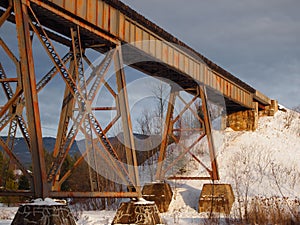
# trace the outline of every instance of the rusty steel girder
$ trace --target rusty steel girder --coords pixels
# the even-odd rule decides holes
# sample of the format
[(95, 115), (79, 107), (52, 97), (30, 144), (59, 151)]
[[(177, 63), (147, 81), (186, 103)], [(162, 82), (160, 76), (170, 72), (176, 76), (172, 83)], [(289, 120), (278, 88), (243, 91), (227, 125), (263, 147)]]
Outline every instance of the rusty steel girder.
[(34, 181), (33, 185), (34, 189), (35, 197), (44, 197), (48, 196), (49, 189), (47, 188), (46, 173), (42, 139), (41, 127), (38, 98), (37, 96), (35, 75), (33, 58), (32, 51), (32, 45), (30, 36), (29, 19), (27, 8), (22, 2), (21, 0), (15, 0), (14, 3), (16, 25), (17, 29), (18, 37), (18, 43), (20, 58), (20, 65), (22, 77), (21, 82), (21, 86), (24, 91), (26, 114), (30, 136), (30, 140), (31, 152), (33, 164), (34, 178), (33, 176)]
[[(171, 86), (168, 101), (168, 106), (158, 153), (158, 165), (155, 174), (157, 180), (172, 179), (188, 179), (219, 180), (214, 142), (212, 136), (211, 121), (207, 106), (207, 89), (213, 88), (224, 93), (226, 97), (240, 107), (249, 107), (252, 102), (252, 95), (250, 90), (219, 75), (223, 71), (214, 66), (208, 67), (201, 61), (169, 42), (165, 35), (159, 36), (156, 29), (145, 29), (150, 25), (139, 20), (135, 23), (136, 16), (131, 17), (113, 3), (106, 1), (96, 1), (90, 4), (100, 4), (98, 8), (103, 16), (101, 23), (94, 18), (95, 14), (88, 13), (82, 19), (83, 7), (74, 12), (69, 1), (11, 0), (0, 3), (6, 10), (0, 14), (0, 28), (7, 20), (15, 23), (19, 56), (15, 55), (4, 40), (0, 37), (0, 46), (16, 68), (15, 76), (7, 76), (0, 61), (0, 83), (5, 92), (7, 100), (0, 109), (0, 131), (8, 131), (9, 140), (0, 139), (0, 146), (30, 181), (32, 190), (14, 191), (6, 191), (3, 195), (11, 194), (45, 198), (46, 197), (131, 197), (142, 197), (139, 170), (126, 82), (126, 76), (124, 68), (126, 52), (122, 50), (122, 43), (133, 42), (126, 51), (133, 50), (137, 54), (151, 55), (155, 59), (155, 63), (143, 62), (131, 66), (151, 75), (165, 76), (179, 85), (182, 90), (194, 96), (190, 101), (186, 101), (175, 87)], [(53, 158), (47, 172), (44, 153), (39, 93), (48, 87), (55, 77), (60, 77), (65, 86), (59, 113), (55, 147), (51, 151)], [(74, 173), (85, 160), (90, 164), (89, 171), (90, 191), (62, 191), (62, 186)], [(207, 176), (196, 177), (176, 176), (167, 177), (166, 174), (185, 156), (189, 156), (205, 169)], [(97, 165), (97, 154), (123, 183), (127, 187), (132, 188), (133, 192), (121, 191), (108, 191), (102, 187), (99, 172), (101, 165)], [(202, 126), (192, 130), (198, 132), (197, 138), (188, 146), (181, 143), (176, 133), (184, 132), (184, 128), (178, 128), (175, 125), (188, 110)], [(35, 71), (36, 64), (33, 54), (33, 40), (38, 40), (52, 63), (47, 73), (39, 79)], [(31, 173), (13, 151), (13, 142), (19, 129), (26, 142), (28, 151), (31, 155), (33, 167)], [(85, 146), (80, 156), (67, 171), (61, 171), (71, 148), (80, 133), (85, 139)], [(120, 121), (124, 136), (125, 154), (121, 156), (109, 137), (109, 131)], [(192, 150), (205, 136), (208, 141), (209, 163), (204, 162)], [(174, 160), (165, 166), (167, 150), (171, 140), (184, 150)], [(105, 88), (114, 102), (113, 106), (98, 106), (96, 97), (101, 88)], [(87, 48), (105, 54), (103, 60), (96, 65), (92, 63), (86, 54)], [(116, 112), (104, 126), (95, 114), (100, 111), (111, 111)], [(199, 99), (202, 103), (203, 118), (191, 107)], [(66, 54), (59, 54), (54, 40), (68, 47)], [(108, 71), (114, 65), (114, 85), (107, 81)], [(180, 101), (184, 106), (176, 116), (174, 112), (176, 101)], [(91, 67), (90, 73), (85, 74), (84, 65)], [(89, 5), (83, 5), (86, 12), (94, 9)], [(149, 41), (144, 44), (138, 43), (144, 40)], [(73, 18), (70, 13), (79, 14)], [(202, 81), (197, 83), (194, 78)]]

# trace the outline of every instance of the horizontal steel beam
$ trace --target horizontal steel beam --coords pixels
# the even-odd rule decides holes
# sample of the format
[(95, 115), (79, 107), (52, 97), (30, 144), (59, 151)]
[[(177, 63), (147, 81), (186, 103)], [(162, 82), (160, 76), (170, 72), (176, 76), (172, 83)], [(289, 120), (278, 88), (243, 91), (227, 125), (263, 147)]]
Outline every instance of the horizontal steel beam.
[[(133, 198), (138, 197), (138, 193), (136, 192), (75, 192), (65, 192), (61, 191), (57, 192), (53, 191), (49, 193), (49, 197), (56, 198), (84, 198)], [(5, 190), (0, 190), (0, 196), (24, 196), (31, 197), (35, 195), (32, 191), (22, 190), (15, 191)]]
[[(115, 44), (119, 42), (128, 43), (137, 50), (171, 68), (173, 72), (188, 76), (202, 83), (225, 96), (229, 100), (243, 107), (249, 108), (253, 108), (252, 101), (258, 101), (259, 104), (265, 105), (269, 105), (270, 101), (268, 97), (263, 95), (253, 88), (214, 63), (167, 32), (142, 16), (121, 2), (117, 1), (100, 0), (96, 1), (84, 0), (79, 0), (75, 2), (72, 0), (51, 0), (47, 1), (31, 0), (27, 3), (35, 6), (35, 8), (43, 15), (46, 27), (49, 26), (53, 29), (57, 28), (56, 32), (64, 36), (68, 35), (62, 27), (77, 25), (93, 35), (86, 34), (88, 45), (93, 48), (99, 48), (106, 45), (98, 41), (101, 39), (105, 42)], [(5, 8), (8, 7), (8, 1), (2, 1), (0, 5)], [(139, 65), (137, 69), (144, 70)], [(56, 26), (59, 22), (63, 26)], [(49, 14), (44, 15), (45, 11)], [(65, 40), (63, 44), (68, 43)]]
[[(182, 77), (176, 82), (181, 83), (186, 83), (188, 79), (193, 79), (209, 87), (215, 91), (222, 94), (226, 98), (234, 102), (242, 107), (253, 108), (253, 96), (256, 90), (251, 87), (207, 59), (178, 40), (169, 35), (164, 31), (149, 21), (144, 21), (140, 15), (135, 12), (134, 17), (127, 14), (122, 3), (110, 3), (109, 1), (101, 0), (97, 1), (79, 0), (75, 2), (72, 0), (52, 0), (46, 1), (34, 0), (30, 0), (31, 5), (37, 12), (40, 11), (40, 16), (44, 17), (43, 25), (48, 26), (57, 32), (61, 32), (64, 36), (68, 35), (62, 27), (75, 25), (79, 26), (91, 34), (85, 33), (82, 37), (83, 42), (88, 46), (100, 45), (102, 40), (113, 45), (120, 41), (123, 43), (128, 43), (134, 50), (135, 54), (143, 54), (147, 57), (151, 58), (155, 61), (160, 63), (159, 71), (166, 66), (175, 74), (172, 79), (177, 76)], [(150, 68), (145, 69), (145, 63), (133, 67), (152, 75), (154, 70)], [(53, 26), (57, 24), (61, 22), (61, 26)], [(187, 76), (191, 78), (182, 79)], [(128, 6), (128, 11), (132, 11)], [(260, 99), (255, 100), (260, 102)], [(116, 6), (119, 4), (123, 6)]]
[(3, 78), (5, 79), (0, 79), (0, 83), (11, 82), (18, 82), (18, 78)]
[(179, 176), (173, 176), (171, 177), (166, 178), (169, 180), (211, 180), (211, 177), (195, 177)]
[(255, 101), (256, 100), (260, 103), (264, 105), (271, 105), (271, 100), (266, 96), (260, 92), (256, 90), (253, 97), (254, 97)]
[(0, 196), (25, 196), (30, 197), (34, 196), (34, 193), (31, 191), (24, 190), (23, 192), (23, 190), (15, 191), (5, 190), (1, 190), (0, 192)]
[(75, 192), (65, 192), (61, 191), (59, 192), (50, 192), (50, 197), (63, 198), (69, 197), (82, 198), (111, 198), (109, 197), (116, 198), (131, 198), (138, 197), (138, 193), (136, 192)]

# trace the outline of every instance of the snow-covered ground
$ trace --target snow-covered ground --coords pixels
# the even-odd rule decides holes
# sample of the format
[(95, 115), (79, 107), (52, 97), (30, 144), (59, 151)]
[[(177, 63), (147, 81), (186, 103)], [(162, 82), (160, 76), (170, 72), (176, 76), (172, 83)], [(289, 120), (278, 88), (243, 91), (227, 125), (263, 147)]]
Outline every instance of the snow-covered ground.
[[(300, 114), (287, 109), (287, 112), (280, 111), (276, 113), (274, 117), (262, 117), (259, 121), (259, 126), (257, 130), (253, 132), (235, 132), (230, 129), (227, 129), (221, 133), (216, 132), (216, 135), (222, 136), (220, 143), (216, 143), (218, 147), (217, 156), (221, 180), (217, 183), (227, 183), (231, 184), (235, 193), (236, 201), (232, 210), (232, 214), (236, 213), (238, 207), (237, 198), (243, 201), (246, 197), (250, 198), (255, 196), (268, 197), (277, 196), (278, 198), (295, 199), (300, 197)], [(201, 189), (204, 182), (193, 180), (186, 180), (182, 181), (170, 182), (174, 195), (168, 212), (160, 215), (166, 224), (206, 224), (205, 219), (208, 215), (204, 213), (198, 214), (198, 201)], [(111, 224), (116, 211), (83, 211), (77, 225)], [(0, 225), (10, 224), (13, 218), (17, 208), (0, 207)], [(191, 163), (186, 171), (186, 175), (199, 175), (200, 167), (195, 163)]]
[(13, 219), (15, 214), (16, 214), (18, 208), (16, 207), (8, 207), (0, 206), (0, 224), (3, 225), (7, 225), (11, 224), (12, 220)]

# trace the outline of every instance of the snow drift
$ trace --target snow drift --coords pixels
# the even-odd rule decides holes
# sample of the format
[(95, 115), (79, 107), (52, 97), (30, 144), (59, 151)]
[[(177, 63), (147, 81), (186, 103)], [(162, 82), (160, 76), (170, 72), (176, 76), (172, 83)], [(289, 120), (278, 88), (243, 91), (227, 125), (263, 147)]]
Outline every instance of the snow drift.
[[(268, 199), (266, 201), (270, 202), (272, 198), (278, 198), (288, 203), (292, 201), (297, 202), (299, 207), (300, 185), (300, 114), (292, 110), (278, 111), (274, 117), (263, 117), (259, 119), (259, 126), (257, 130), (252, 132), (246, 132), (242, 131), (236, 132), (228, 128), (224, 131), (216, 131), (214, 135), (222, 137), (217, 144), (217, 157), (219, 166), (220, 178), (219, 183), (229, 183), (232, 185), (236, 199), (232, 212), (233, 215), (238, 214), (242, 204), (255, 198)], [(204, 182), (192, 180), (182, 181), (170, 182), (174, 195), (168, 212), (161, 215), (166, 224), (198, 224), (207, 218), (207, 213), (198, 214), (198, 201), (202, 186)], [(82, 212), (78, 225), (103, 224), (110, 224), (115, 214), (113, 211), (99, 211), (95, 212)], [(10, 209), (5, 207), (0, 207), (0, 215), (6, 215), (5, 219), (0, 217), (0, 225), (5, 224), (9, 224), (17, 208)], [(199, 175), (201, 170), (198, 164), (189, 163), (184, 175)], [(202, 148), (199, 145), (194, 148)], [(243, 213), (245, 213), (243, 206)]]

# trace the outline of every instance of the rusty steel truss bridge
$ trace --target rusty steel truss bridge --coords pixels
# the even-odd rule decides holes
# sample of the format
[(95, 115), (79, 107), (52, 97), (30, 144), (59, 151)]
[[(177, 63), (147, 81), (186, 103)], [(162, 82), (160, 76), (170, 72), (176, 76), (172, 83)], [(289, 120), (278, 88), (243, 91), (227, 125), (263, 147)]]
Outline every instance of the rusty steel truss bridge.
[[(207, 105), (207, 96), (214, 96), (217, 105), (219, 97), (224, 99), (227, 113), (253, 109), (257, 106), (261, 111), (271, 104), (270, 99), (234, 76), (142, 16), (118, 0), (0, 0), (0, 27), (7, 23), (16, 29), (15, 45), (16, 51), (10, 47), (8, 41), (0, 36), (0, 47), (15, 68), (15, 74), (8, 74), (2, 56), (0, 60), (0, 84), (3, 90), (1, 95), (2, 103), (0, 107), (0, 131), (7, 132), (6, 138), (0, 137), (0, 146), (13, 163), (20, 169), (30, 182), (30, 190), (1, 190), (0, 195), (15, 195), (36, 197), (141, 197), (141, 189), (132, 123), (124, 65), (128, 65), (132, 68), (150, 76), (167, 80), (179, 86), (181, 90), (171, 85), (161, 142), (159, 148), (155, 176), (157, 180), (167, 179), (165, 175), (167, 170), (185, 155), (189, 155), (201, 164), (205, 169), (207, 176), (199, 177), (187, 177), (173, 176), (168, 179), (186, 179), (219, 180), (217, 163), (212, 135), (211, 121)], [(40, 108), (39, 93), (50, 84), (55, 77), (60, 77), (65, 86), (64, 94), (61, 98), (60, 112), (55, 147), (51, 150), (53, 157), (50, 168), (46, 170)], [(191, 110), (195, 117), (202, 124), (199, 129), (199, 136), (190, 146), (182, 146), (183, 150), (166, 168), (164, 162), (170, 138), (177, 144), (181, 145), (174, 125), (187, 110)], [(93, 156), (96, 152), (100, 153), (102, 159), (106, 161), (109, 169), (115, 171), (116, 176), (129, 187), (135, 187), (130, 191), (107, 191), (99, 182), (99, 174), (95, 172), (98, 165)], [(85, 159), (94, 167), (89, 172), (91, 191), (62, 191), (61, 186)], [(61, 168), (79, 131), (85, 136), (86, 147), (82, 154), (67, 172), (62, 173)], [(41, 63), (34, 56), (33, 40), (38, 40), (40, 44), (39, 52), (44, 50), (52, 64), (48, 72), (40, 78), (36, 75), (35, 67)], [(32, 160), (31, 172), (14, 152), (14, 142), (18, 132), (23, 136)], [(125, 154), (119, 154), (107, 135), (109, 131), (118, 121), (121, 125), (124, 138)], [(205, 136), (207, 139), (210, 161), (205, 163), (196, 155), (191, 153), (191, 149)], [(115, 106), (111, 107), (96, 106), (97, 92), (103, 87), (107, 89), (115, 101)], [(116, 111), (115, 115), (105, 127), (96, 116), (96, 111)], [(89, 49), (105, 57), (96, 65), (91, 62), (85, 53)], [(110, 84), (105, 78), (112, 64), (115, 70), (115, 84)], [(202, 103), (203, 117), (191, 109), (191, 105), (200, 99)], [(175, 115), (174, 106), (176, 99), (184, 103), (182, 111)], [(194, 97), (188, 102), (179, 95), (183, 90)], [(58, 43), (69, 50), (63, 54), (57, 50)], [(89, 74), (84, 74), (84, 64), (92, 68)]]

